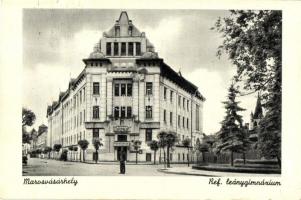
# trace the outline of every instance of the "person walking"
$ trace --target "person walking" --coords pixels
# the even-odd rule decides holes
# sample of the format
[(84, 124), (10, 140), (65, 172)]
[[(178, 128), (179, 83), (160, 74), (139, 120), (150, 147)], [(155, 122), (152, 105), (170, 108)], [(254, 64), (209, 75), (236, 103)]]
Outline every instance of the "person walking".
[(120, 154), (120, 160), (119, 158), (120, 162), (120, 174), (125, 174), (126, 168), (125, 169), (126, 154), (124, 150), (122, 150)]

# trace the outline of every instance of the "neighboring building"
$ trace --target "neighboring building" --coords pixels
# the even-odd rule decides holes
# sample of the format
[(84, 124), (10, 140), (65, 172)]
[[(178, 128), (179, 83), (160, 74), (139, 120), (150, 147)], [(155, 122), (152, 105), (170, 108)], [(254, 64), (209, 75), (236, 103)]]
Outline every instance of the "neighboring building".
[(42, 124), (43, 125), (40, 125), (38, 129), (38, 133), (36, 145), (36, 148), (39, 149), (43, 150), (46, 147), (47, 143), (46, 145), (47, 141), (47, 133), (48, 127), (46, 125)]
[(38, 134), (36, 130), (34, 129), (33, 128), (30, 134), (31, 139), (30, 142), (30, 151), (33, 151), (37, 149), (37, 142)]
[[(181, 74), (176, 72), (161, 59), (155, 51), (154, 47), (146, 37), (144, 32), (140, 32), (132, 23), (126, 12), (122, 12), (115, 24), (109, 31), (103, 33), (103, 37), (96, 45), (93, 51), (87, 59), (82, 59), (86, 66), (76, 79), (71, 79), (67, 91), (60, 93), (58, 101), (52, 103), (47, 109), (48, 126), (47, 145), (53, 147), (54, 144), (60, 144), (66, 149), (70, 146), (76, 146), (79, 140), (86, 139), (90, 143), (86, 153), (86, 159), (91, 160), (94, 150), (92, 142), (94, 138), (101, 138), (104, 145), (100, 150), (100, 160), (118, 160), (120, 151), (125, 149), (127, 153), (127, 160), (135, 161), (135, 155), (131, 145), (132, 140), (142, 140), (142, 154), (139, 154), (139, 161), (153, 161), (153, 153), (147, 145), (149, 141), (157, 139), (157, 134), (163, 130), (176, 132), (180, 140), (187, 137), (193, 139), (193, 146), (197, 139), (202, 137), (203, 125), (203, 103), (205, 99), (200, 93), (197, 87), (184, 78)], [(186, 149), (180, 146), (181, 140), (171, 154), (183, 155), (179, 157), (175, 155), (172, 161), (177, 162), (187, 161), (185, 155)]]

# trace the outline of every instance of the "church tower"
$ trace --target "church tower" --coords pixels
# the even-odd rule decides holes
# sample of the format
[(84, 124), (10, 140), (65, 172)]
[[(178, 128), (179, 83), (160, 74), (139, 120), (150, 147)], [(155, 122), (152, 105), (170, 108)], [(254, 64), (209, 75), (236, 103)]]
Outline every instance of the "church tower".
[(260, 121), (263, 117), (263, 111), (261, 103), (260, 95), (258, 93), (257, 101), (254, 113), (254, 115), (252, 111), (251, 113), (251, 115), (250, 130), (251, 130), (255, 129), (258, 125)]

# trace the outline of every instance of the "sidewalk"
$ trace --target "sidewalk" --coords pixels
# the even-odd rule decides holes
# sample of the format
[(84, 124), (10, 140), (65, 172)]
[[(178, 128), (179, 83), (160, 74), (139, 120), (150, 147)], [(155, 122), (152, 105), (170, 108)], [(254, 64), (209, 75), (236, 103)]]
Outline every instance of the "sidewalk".
[(211, 171), (203, 170), (199, 170), (193, 169), (190, 167), (174, 167), (170, 168), (165, 168), (167, 169), (162, 168), (158, 169), (159, 172), (171, 174), (180, 175), (185, 175), (200, 176), (219, 177), (226, 177), (237, 176), (256, 177), (279, 177), (282, 175), (278, 174), (262, 174), (246, 173), (242, 173), (224, 172)]

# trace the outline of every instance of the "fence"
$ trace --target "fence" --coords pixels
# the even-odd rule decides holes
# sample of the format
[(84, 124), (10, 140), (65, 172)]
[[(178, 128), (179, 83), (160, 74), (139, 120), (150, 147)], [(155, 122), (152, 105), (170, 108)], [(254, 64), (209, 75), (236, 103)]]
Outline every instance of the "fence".
[[(231, 153), (224, 153), (216, 154), (212, 152), (204, 152), (206, 153), (201, 153), (197, 155), (197, 160), (196, 160), (198, 164), (209, 163), (227, 164), (231, 163)], [(261, 159), (261, 156), (260, 156), (258, 151), (253, 150), (249, 150), (251, 151), (246, 152), (245, 158), (248, 159)], [(234, 160), (237, 159), (243, 159), (243, 154), (241, 153), (233, 153), (233, 156)], [(203, 157), (204, 154), (204, 159)]]

